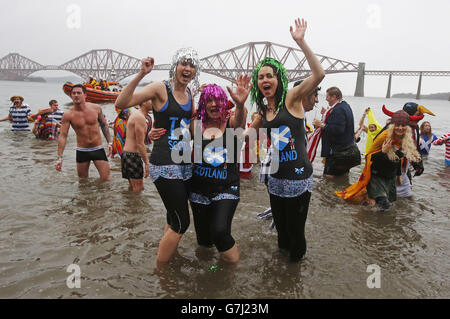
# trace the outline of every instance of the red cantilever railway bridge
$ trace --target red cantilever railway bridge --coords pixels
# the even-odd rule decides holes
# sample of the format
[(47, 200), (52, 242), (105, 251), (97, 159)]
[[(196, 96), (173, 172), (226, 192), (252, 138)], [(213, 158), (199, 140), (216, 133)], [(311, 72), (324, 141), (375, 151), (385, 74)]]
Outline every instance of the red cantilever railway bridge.
[[(62, 70), (74, 73), (85, 79), (91, 75), (97, 78), (119, 81), (139, 72), (142, 60), (108, 48), (98, 50), (92, 50), (61, 65), (42, 65), (17, 53), (11, 53), (0, 59), (0, 79), (13, 79), (24, 78), (35, 72), (45, 70)], [(250, 42), (221, 52), (201, 59), (201, 71), (232, 82), (238, 74), (252, 72), (260, 60), (266, 57), (272, 57), (280, 61), (286, 68), (289, 82), (300, 80), (308, 76), (311, 72), (307, 67), (307, 61), (302, 51), (298, 49), (265, 41), (267, 42)], [(387, 97), (390, 97), (390, 89), (392, 76), (419, 76), (419, 82), (417, 98), (420, 98), (421, 81), (423, 76), (450, 76), (450, 71), (393, 71), (383, 70), (375, 71), (365, 70), (365, 63), (354, 63), (317, 54), (326, 74), (358, 72), (355, 96), (364, 96), (364, 75), (389, 76)], [(170, 64), (154, 65), (154, 70), (169, 70)]]

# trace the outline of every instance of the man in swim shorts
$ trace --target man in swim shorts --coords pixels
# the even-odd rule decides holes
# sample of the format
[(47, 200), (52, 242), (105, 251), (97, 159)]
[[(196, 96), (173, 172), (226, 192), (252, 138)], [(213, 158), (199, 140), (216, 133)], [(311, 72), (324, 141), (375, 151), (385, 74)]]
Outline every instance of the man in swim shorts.
[(102, 144), (102, 140), (99, 129), (100, 127), (108, 143), (108, 156), (110, 156), (112, 151), (112, 140), (106, 120), (99, 105), (86, 102), (86, 89), (83, 85), (79, 84), (74, 86), (71, 92), (71, 97), (74, 104), (63, 116), (60, 136), (58, 140), (58, 149), (56, 165), (56, 170), (61, 172), (63, 159), (63, 153), (66, 145), (68, 132), (71, 125), (76, 134), (77, 146), (76, 158), (77, 166), (77, 170), (79, 178), (87, 178), (90, 164), (92, 160), (100, 175), (100, 179), (103, 181), (109, 180), (110, 176), (110, 168), (106, 154)]
[(121, 157), (122, 173), (123, 178), (128, 179), (131, 190), (137, 192), (144, 190), (143, 177), (147, 178), (149, 174), (149, 160), (146, 151), (145, 140), (147, 129), (146, 116), (152, 107), (152, 103), (143, 102), (140, 106), (141, 106), (139, 110), (133, 112), (129, 118), (127, 124), (127, 135), (123, 152)]

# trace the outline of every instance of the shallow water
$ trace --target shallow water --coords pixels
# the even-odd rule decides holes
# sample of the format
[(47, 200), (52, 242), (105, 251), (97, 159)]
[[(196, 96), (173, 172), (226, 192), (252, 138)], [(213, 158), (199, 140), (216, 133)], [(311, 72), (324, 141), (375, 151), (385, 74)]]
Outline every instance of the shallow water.
[[(130, 194), (127, 181), (121, 178), (120, 160), (111, 160), (111, 182), (100, 183), (95, 168), (91, 168), (89, 180), (81, 182), (77, 179), (75, 164), (75, 134), (70, 130), (62, 173), (54, 171), (57, 142), (36, 140), (31, 133), (10, 132), (8, 122), (0, 125), (1, 192), (0, 209), (0, 298), (307, 298), (450, 298), (449, 210), (450, 168), (444, 168), (444, 147), (434, 146), (425, 162), (425, 174), (413, 180), (413, 199), (398, 199), (387, 213), (379, 213), (374, 208), (346, 204), (332, 193), (336, 190), (342, 189), (358, 178), (362, 167), (352, 169), (349, 179), (331, 182), (321, 178), (323, 167), (318, 156), (314, 163), (314, 188), (306, 226), (308, 249), (306, 257), (298, 264), (287, 264), (287, 257), (276, 249), (276, 232), (270, 228), (270, 221), (261, 221), (255, 216), (269, 206), (268, 196), (264, 185), (257, 181), (258, 168), (254, 168), (252, 180), (241, 180), (241, 199), (233, 223), (233, 235), (239, 247), (241, 259), (237, 266), (221, 265), (216, 250), (197, 248), (192, 220), (191, 225), (181, 242), (176, 257), (162, 272), (155, 272), (156, 253), (165, 223), (165, 209), (150, 179), (145, 180), (145, 190), (139, 195)], [(0, 82), (0, 112), (6, 116), (9, 95), (22, 94), (34, 112), (52, 98), (57, 98), (64, 110), (70, 99), (62, 93), (62, 85), (35, 83)], [(353, 109), (357, 123), (365, 107), (372, 106), (381, 124), (386, 118), (379, 109), (387, 102), (392, 110), (398, 110), (406, 101), (398, 99), (364, 98), (345, 97)], [(437, 136), (449, 128), (450, 101), (422, 101), (437, 117), (426, 116)], [(69, 289), (66, 284), (69, 264), (78, 264), (81, 270), (81, 288)], [(369, 274), (366, 267), (376, 263), (381, 269), (381, 288), (368, 289), (366, 282)], [(114, 118), (113, 105), (103, 105), (109, 120)], [(219, 265), (215, 272), (209, 270), (212, 265)], [(324, 105), (324, 98), (320, 97), (320, 105)]]

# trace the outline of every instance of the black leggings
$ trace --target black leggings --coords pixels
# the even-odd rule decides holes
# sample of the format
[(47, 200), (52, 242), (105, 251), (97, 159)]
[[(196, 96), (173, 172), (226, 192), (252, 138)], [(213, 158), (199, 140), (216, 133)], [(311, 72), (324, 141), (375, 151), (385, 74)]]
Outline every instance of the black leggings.
[(278, 235), (278, 245), (280, 249), (284, 249), (289, 251), (291, 261), (297, 261), (301, 259), (306, 252), (305, 225), (310, 201), (311, 193), (306, 191), (298, 197), (290, 198), (284, 198), (270, 194), (270, 203), (273, 217)]
[(215, 201), (208, 205), (204, 205), (191, 202), (191, 206), (193, 213), (194, 222), (198, 245), (203, 246), (210, 247), (214, 244), (220, 253), (228, 250), (234, 246), (235, 241), (231, 235), (231, 226), (233, 217), (239, 200), (223, 199), (225, 200)]
[(185, 181), (177, 179), (167, 179), (159, 177), (154, 183), (161, 197), (167, 211), (167, 223), (173, 231), (179, 234), (184, 234), (190, 225), (190, 220), (188, 204), (188, 193), (186, 183)]

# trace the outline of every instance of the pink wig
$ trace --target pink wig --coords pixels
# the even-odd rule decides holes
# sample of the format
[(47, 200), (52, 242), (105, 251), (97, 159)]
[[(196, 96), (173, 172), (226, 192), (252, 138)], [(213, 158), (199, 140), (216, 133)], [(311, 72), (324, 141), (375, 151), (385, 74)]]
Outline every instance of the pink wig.
[(219, 86), (214, 84), (210, 84), (205, 86), (201, 94), (197, 111), (197, 116), (202, 122), (204, 124), (208, 116), (206, 110), (206, 106), (208, 102), (212, 99), (214, 99), (216, 103), (219, 108), (219, 111), (221, 115), (220, 117), (222, 121), (225, 121), (228, 115), (228, 99), (226, 94), (224, 90)]

